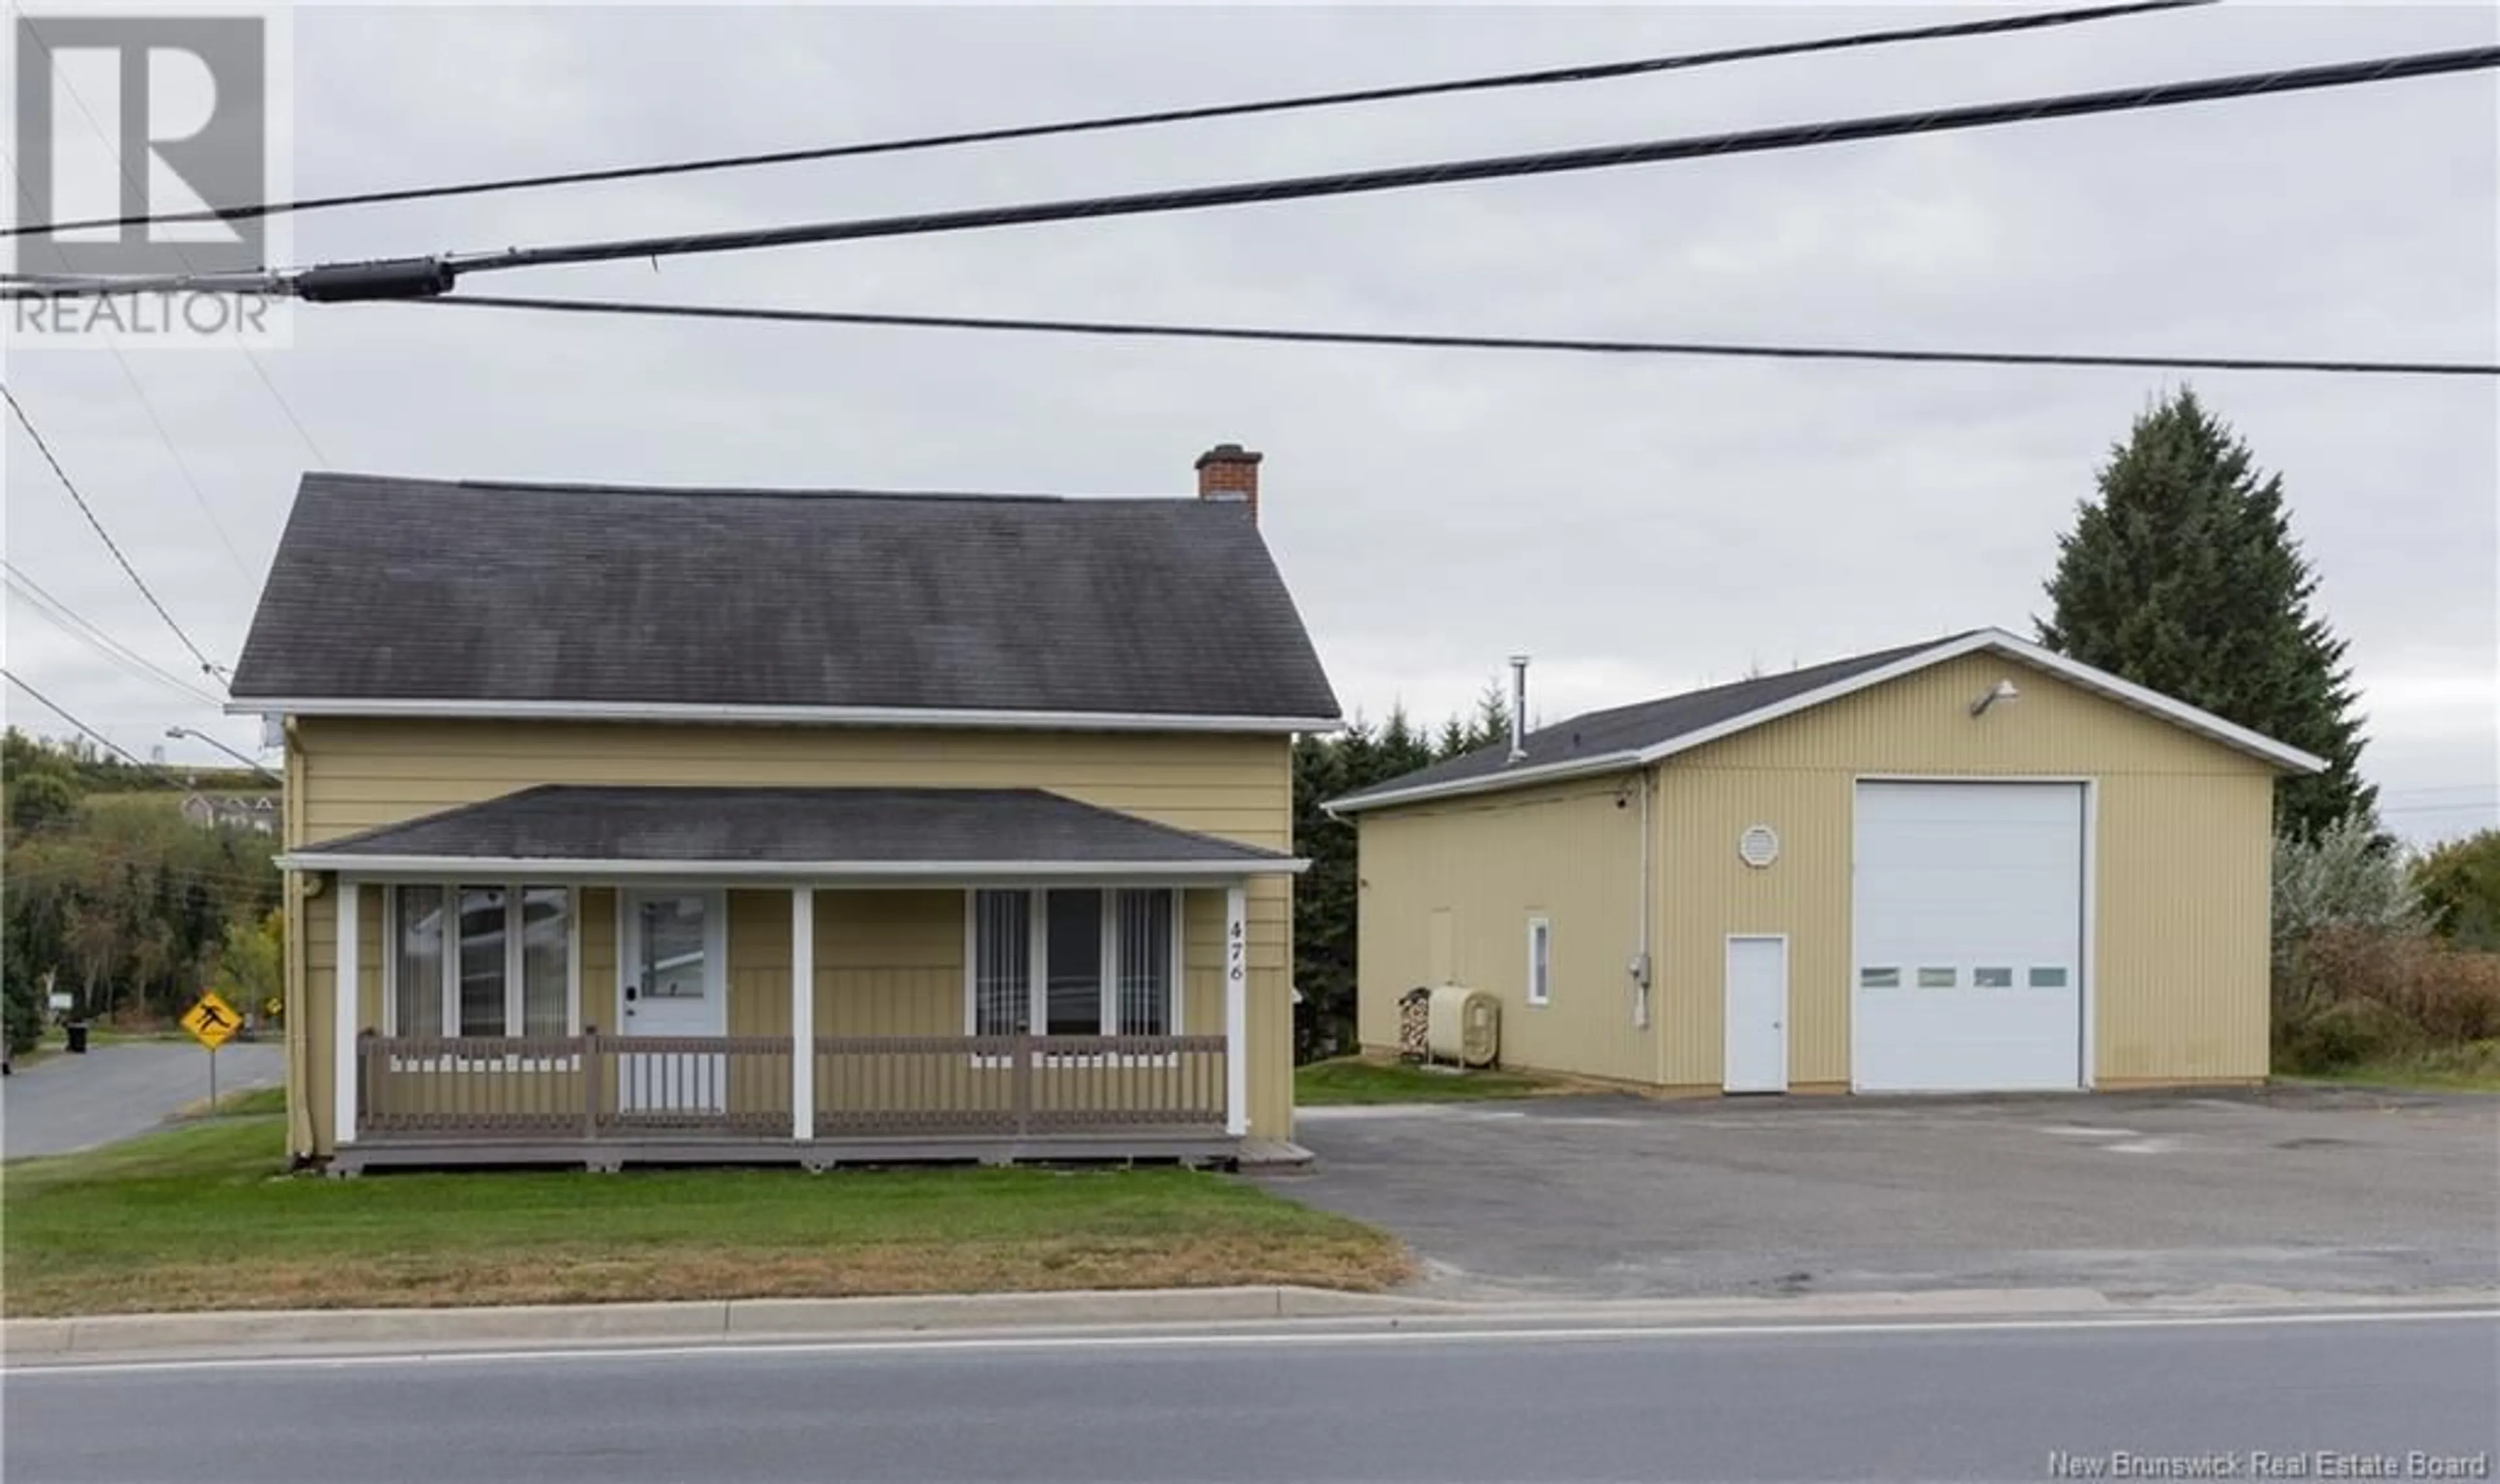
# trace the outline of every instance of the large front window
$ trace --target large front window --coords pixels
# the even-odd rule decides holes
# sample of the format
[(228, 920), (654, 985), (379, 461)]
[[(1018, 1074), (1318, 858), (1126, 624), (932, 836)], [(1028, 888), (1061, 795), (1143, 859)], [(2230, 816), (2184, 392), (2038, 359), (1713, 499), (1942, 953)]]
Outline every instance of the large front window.
[(971, 893), (972, 944), (968, 986), (972, 1033), (981, 1036), (1022, 1035), (1030, 1030), (1052, 1036), (1167, 1036), (1176, 1030), (1178, 894), (1169, 889), (1090, 889), (981, 890)]
[(571, 892), (562, 886), (498, 884), (401, 885), (390, 890), (386, 1002), (390, 1009), (390, 1033), (403, 1036), (542, 1037), (571, 1035), (574, 1015)]

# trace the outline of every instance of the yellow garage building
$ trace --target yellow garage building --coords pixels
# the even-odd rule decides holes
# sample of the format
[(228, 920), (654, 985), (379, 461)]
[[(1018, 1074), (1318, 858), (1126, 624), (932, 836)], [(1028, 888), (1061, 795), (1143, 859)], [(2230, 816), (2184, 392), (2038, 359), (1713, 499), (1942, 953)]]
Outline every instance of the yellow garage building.
[(1419, 989), (1459, 984), (1498, 998), (1501, 1064), (1682, 1092), (2010, 1091), (2258, 1082), (2268, 1072), (2268, 913), (2272, 796), (2278, 775), (2322, 770), (2321, 759), (1992, 628), (1575, 717), (1330, 803), (1360, 828), (1359, 1031), (1367, 1050), (1398, 1045), (1400, 1003)]

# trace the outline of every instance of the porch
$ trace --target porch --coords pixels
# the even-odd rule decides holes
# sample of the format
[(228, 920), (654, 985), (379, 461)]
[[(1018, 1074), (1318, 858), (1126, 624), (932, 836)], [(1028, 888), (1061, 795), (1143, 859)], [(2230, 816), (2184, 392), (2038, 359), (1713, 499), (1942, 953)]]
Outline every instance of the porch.
[(1299, 868), (1285, 857), (1030, 790), (543, 788), (294, 853), (283, 864), (328, 874), (328, 1024), (330, 1168), (518, 1164), (787, 1163), (807, 1167), (934, 1160), (1235, 1160), (1250, 1133), (1251, 879)]
[(1228, 1112), (1230, 1056), (1225, 1036), (817, 1037), (802, 1072), (789, 1037), (648, 1037), (603, 1035), (593, 1028), (576, 1037), (523, 1038), (357, 1037), (357, 1131), (333, 1163), (343, 1173), (378, 1165), (576, 1163), (607, 1170), (629, 1164), (793, 1163), (806, 1167), (951, 1160), (1004, 1163), (1028, 1159), (1221, 1161), (1237, 1158), (1242, 1133)]

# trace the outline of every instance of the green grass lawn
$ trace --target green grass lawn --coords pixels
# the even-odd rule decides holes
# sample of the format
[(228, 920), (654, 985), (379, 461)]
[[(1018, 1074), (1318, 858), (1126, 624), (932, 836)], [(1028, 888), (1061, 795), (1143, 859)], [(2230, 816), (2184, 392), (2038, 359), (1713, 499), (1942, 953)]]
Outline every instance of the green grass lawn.
[(1062, 1171), (1025, 1169), (805, 1172), (782, 1171), (373, 1174), (346, 1181), (282, 1173), (282, 1117), (224, 1116), (77, 1156), (14, 1162), (0, 1169), (0, 1312), (24, 1315), (222, 1308), (384, 1306), (1296, 1283), (1368, 1291), (1400, 1280), (1409, 1270), (1403, 1248), (1384, 1234), (1218, 1174), (1173, 1170)]
[(2447, 1091), (2500, 1092), (2500, 1039), (2490, 1039), (2400, 1056), (2327, 1072), (2292, 1074), (2285, 1080), (2361, 1086)]
[[(282, 1114), (286, 1111), (286, 1089), (282, 1086), (266, 1086), (219, 1094), (215, 1101), (214, 1114), (221, 1117)], [(193, 1120), (209, 1116), (212, 1112), (209, 1100), (205, 1097), (179, 1109), (172, 1117), (181, 1120)]]
[(1306, 1065), (1296, 1070), (1296, 1103), (1304, 1106), (1377, 1105), (1530, 1097), (1558, 1090), (1555, 1084), (1543, 1079), (1494, 1071), (1427, 1070), (1418, 1066), (1350, 1057)]

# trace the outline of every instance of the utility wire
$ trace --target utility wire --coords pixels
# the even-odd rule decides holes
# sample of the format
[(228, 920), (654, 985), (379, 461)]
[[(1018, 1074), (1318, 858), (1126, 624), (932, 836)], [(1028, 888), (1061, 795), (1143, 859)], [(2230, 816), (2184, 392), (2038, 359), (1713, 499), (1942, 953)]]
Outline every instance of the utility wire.
[(0, 230), (0, 238), (158, 223), (253, 219), (305, 212), (885, 154), (1434, 96), (1609, 80), (1776, 57), (1871, 48), (1901, 43), (2032, 31), (2211, 4), (2215, 0), (2139, 0), (2077, 9), (1749, 46), (1689, 53), (1246, 101), (768, 151), (304, 198), (186, 212), (38, 223)]
[(752, 230), (679, 235), (452, 255), (447, 264), (457, 273), (609, 261), (1170, 212), (1326, 197), (1777, 150), (2237, 98), (2491, 68), (2500, 64), (2500, 47), (2486, 47), (2259, 74), (1628, 144), (1110, 196)]
[(287, 292), (317, 302), (430, 297), (447, 292), (461, 274), (953, 232), (1046, 222), (1150, 214), (1764, 152), (2478, 71), (2500, 66), (2500, 47), (2483, 47), (2097, 91), (1635, 143), (1108, 196), (739, 230), (610, 240), (244, 274), (22, 284), (0, 293), (0, 299), (75, 297), (174, 288)]
[(460, 296), (415, 302), (434, 307), (533, 311), (563, 313), (1100, 336), (1411, 347), (1832, 361), (2249, 371), (2457, 377), (2500, 377), (2500, 363), (2221, 356), (2094, 354), (1709, 342), (1370, 332), (1189, 324), (932, 315), (515, 296)]
[(85, 724), (5, 667), (0, 667), (0, 677), (4, 677), (75, 729), (136, 766), (145, 769), (155, 769), (156, 765), (145, 762)]
[(253, 573), (219, 518), (196, 477), (120, 347), (108, 342), (115, 358), (134, 395), (187, 488), (240, 575), (248, 582)]
[(14, 395), (4, 384), (0, 384), (0, 398), (5, 398), (7, 405), (59, 481), (123, 571), (158, 615), (199, 664), (203, 673), (214, 676), (217, 669), (177, 622), (121, 551)]
[(7, 559), (0, 557), (0, 572), (5, 572), (5, 583), (59, 628), (129, 673), (140, 677), (154, 679), (211, 708), (223, 708), (223, 701), (154, 664), (135, 649), (115, 640), (49, 592)]
[[(280, 391), (257, 353), (237, 330), (235, 346), (244, 356), (253, 375), (270, 394), (287, 422), (313, 456), (317, 465), (326, 467), (329, 462), (285, 395)], [(110, 142), (117, 136), (107, 133), (80, 91), (62, 76), (63, 90), (99, 140)], [(146, 194), (146, 183), (135, 171), (132, 156), (128, 151), (115, 150), (116, 168), (126, 186), (144, 198)], [(29, 16), (22, 27), (24, 37), (44, 52), (48, 63), (57, 77), (57, 53), (37, 30), (33, 19)], [(205, 495), (199, 495), (202, 507), (242, 572), (248, 577), (249, 570), (208, 504)], [(203, 278), (178, 240), (166, 245), (183, 264), (186, 278)], [(23, 172), (16, 170), (13, 163), (12, 172), (18, 181), (18, 196), (31, 211), (34, 204), (25, 187)], [(132, 385), (145, 406), (147, 399), (135, 376), (130, 376)], [(150, 406), (148, 411), (151, 422), (157, 420)], [(187, 481), (190, 477), (186, 465), (182, 471)], [(178, 464), (182, 463), (178, 451), (175, 455)], [(116, 346), (115, 353), (118, 358), (121, 353)], [(170, 451), (173, 446), (169, 437), (167, 443)], [(125, 376), (130, 373), (125, 361)], [(160, 437), (164, 430), (159, 422)], [(195, 482), (194, 493), (199, 493)]]
[[(106, 342), (130, 387), (192, 496), (240, 573), (248, 580), (251, 573), (194, 475), (118, 345)], [(0, 163), (6, 163), (21, 203), (33, 204), (22, 175), (4, 151), (0, 150)]]

